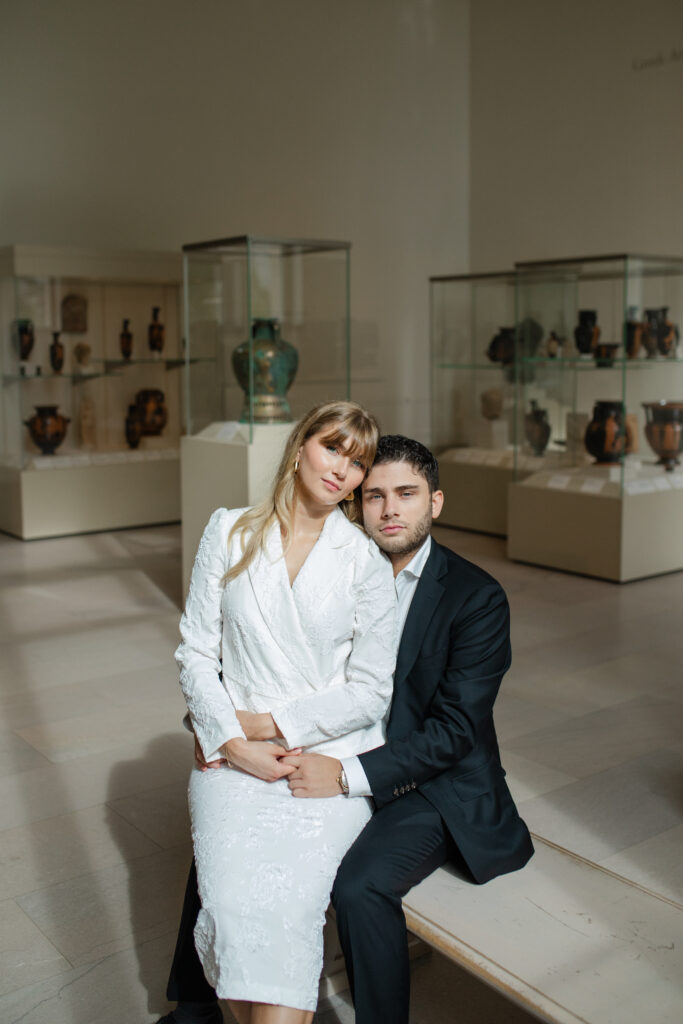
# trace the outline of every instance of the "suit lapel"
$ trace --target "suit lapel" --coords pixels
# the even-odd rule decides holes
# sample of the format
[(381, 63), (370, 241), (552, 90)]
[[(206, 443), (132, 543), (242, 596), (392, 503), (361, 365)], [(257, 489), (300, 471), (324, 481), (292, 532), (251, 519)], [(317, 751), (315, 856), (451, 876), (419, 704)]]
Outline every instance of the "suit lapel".
[(412, 669), (420, 649), (424, 636), (445, 589), (439, 578), (447, 572), (446, 559), (439, 545), (432, 538), (432, 549), (416, 588), (405, 623), (399, 646), (395, 676), (394, 689), (397, 690)]

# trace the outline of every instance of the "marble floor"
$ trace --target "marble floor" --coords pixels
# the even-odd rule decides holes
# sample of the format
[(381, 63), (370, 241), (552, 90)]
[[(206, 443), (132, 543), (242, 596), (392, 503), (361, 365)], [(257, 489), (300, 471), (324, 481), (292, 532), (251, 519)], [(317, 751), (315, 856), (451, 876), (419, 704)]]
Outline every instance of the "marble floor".
[[(165, 1008), (164, 989), (190, 853), (185, 792), (191, 757), (190, 737), (179, 725), (184, 710), (173, 659), (180, 605), (180, 529), (172, 526), (23, 543), (0, 534), (0, 1020), (5, 1024), (150, 1024)], [(507, 562), (501, 540), (440, 528), (436, 537), (492, 572), (505, 586), (512, 606), (513, 662), (496, 705), (496, 721), (511, 788), (532, 831), (630, 880), (681, 910), (681, 933), (670, 940), (683, 942), (683, 646), (681, 573), (620, 586)], [(459, 1024), (526, 1024), (531, 1018), (436, 954), (415, 964), (412, 1024), (457, 1020)], [(346, 999), (318, 1014), (319, 1024), (350, 1024), (354, 1017)]]

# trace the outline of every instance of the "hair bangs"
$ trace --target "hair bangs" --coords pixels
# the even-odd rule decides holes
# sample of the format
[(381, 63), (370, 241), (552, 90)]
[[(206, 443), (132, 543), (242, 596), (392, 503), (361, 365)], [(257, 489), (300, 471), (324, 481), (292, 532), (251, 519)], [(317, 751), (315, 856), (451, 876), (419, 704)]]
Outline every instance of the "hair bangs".
[(377, 446), (377, 435), (371, 424), (364, 419), (358, 420), (354, 417), (349, 417), (347, 421), (338, 421), (331, 425), (329, 432), (321, 431), (321, 439), (324, 443), (339, 446), (350, 459), (359, 459), (367, 470), (370, 467), (374, 459)]

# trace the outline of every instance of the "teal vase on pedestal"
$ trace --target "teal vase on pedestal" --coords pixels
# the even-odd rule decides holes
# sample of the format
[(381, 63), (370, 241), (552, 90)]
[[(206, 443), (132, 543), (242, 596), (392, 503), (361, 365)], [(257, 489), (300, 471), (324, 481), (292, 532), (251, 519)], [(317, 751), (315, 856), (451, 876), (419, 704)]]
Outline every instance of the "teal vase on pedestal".
[[(258, 318), (253, 320), (251, 344), (253, 364), (253, 422), (258, 423), (278, 423), (289, 422), (293, 419), (286, 395), (294, 380), (298, 366), (298, 353), (296, 348), (281, 337), (279, 320), (272, 318)], [(251, 418), (249, 395), (249, 353), (250, 343), (246, 339), (232, 353), (232, 366), (238, 381), (245, 394), (245, 401), (240, 417), (240, 422), (249, 422)]]

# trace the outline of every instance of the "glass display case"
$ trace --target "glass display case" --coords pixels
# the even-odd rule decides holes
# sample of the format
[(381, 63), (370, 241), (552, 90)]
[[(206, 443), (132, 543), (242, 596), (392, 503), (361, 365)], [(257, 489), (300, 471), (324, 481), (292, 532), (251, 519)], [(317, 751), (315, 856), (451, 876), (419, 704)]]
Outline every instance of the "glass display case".
[[(517, 264), (516, 303), (521, 352), (517, 375), (519, 442), (515, 452), (516, 483), (510, 490), (508, 549), (513, 558), (616, 580), (626, 580), (683, 567), (683, 544), (678, 527), (683, 511), (683, 473), (680, 462), (683, 439), (683, 358), (679, 349), (680, 325), (683, 321), (683, 259), (620, 255)], [(529, 475), (529, 457), (537, 462)]]
[(208, 517), (217, 506), (238, 507), (253, 505), (264, 498), (294, 421), (320, 401), (350, 398), (350, 243), (324, 240), (284, 240), (247, 235), (183, 246), (183, 270), (187, 374), (186, 379), (187, 436), (182, 439), (181, 456), (184, 582), (188, 583), (195, 551)]
[(4, 500), (0, 527), (25, 538), (178, 519), (179, 438), (181, 431), (181, 374), (185, 361), (180, 339), (180, 256), (175, 254), (110, 252), (14, 245), (0, 251), (1, 386), (0, 391), (0, 475)]
[(438, 458), (445, 497), (444, 509), (439, 520), (442, 524), (503, 535), (507, 532), (507, 489), (515, 470), (514, 454), (520, 428), (516, 403), (516, 384), (519, 347), (515, 307), (516, 295), (514, 272), (430, 277), (430, 317), (432, 384), (431, 392), (432, 446)]
[(188, 376), (188, 433), (195, 434), (212, 422), (238, 422), (252, 426), (292, 422), (319, 401), (349, 397), (349, 280), (350, 242), (272, 239), (243, 236), (183, 246)]

